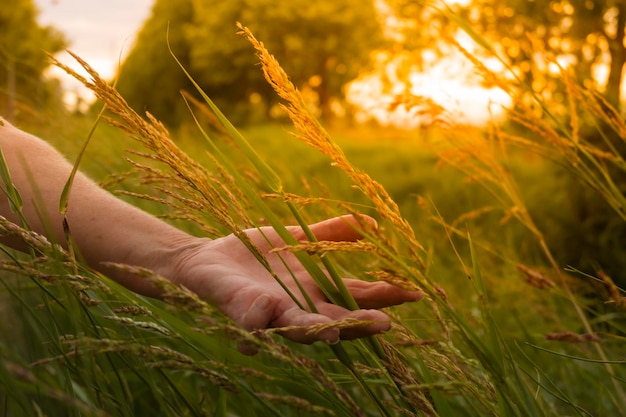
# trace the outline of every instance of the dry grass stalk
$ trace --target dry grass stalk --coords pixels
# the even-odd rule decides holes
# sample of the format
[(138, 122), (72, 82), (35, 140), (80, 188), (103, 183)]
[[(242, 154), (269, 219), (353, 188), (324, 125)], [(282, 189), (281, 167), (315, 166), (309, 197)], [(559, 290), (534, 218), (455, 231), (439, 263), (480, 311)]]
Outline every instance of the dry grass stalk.
[(284, 193), (280, 194), (272, 193), (262, 194), (262, 198), (270, 199), (274, 199), (296, 203), (300, 207), (307, 205), (324, 205), (333, 201), (326, 198), (318, 197), (306, 197), (291, 193)]
[[(33, 232), (27, 231), (13, 224), (11, 236), (26, 238), (25, 242), (38, 242), (39, 248), (47, 250), (54, 248), (54, 252), (44, 252), (42, 256), (27, 260), (12, 259), (0, 261), (0, 270), (9, 272), (41, 281), (54, 285), (65, 285), (77, 292), (78, 297), (90, 305), (96, 305), (100, 302), (92, 300), (81, 292), (93, 290), (106, 294), (111, 294), (111, 289), (95, 274), (87, 271), (78, 265), (60, 246), (49, 244), (45, 238)], [(63, 272), (64, 268), (71, 270), (75, 273)]]
[(543, 119), (537, 116), (535, 111), (524, 105), (518, 105), (515, 110), (510, 111), (511, 120), (523, 126), (538, 137), (548, 140), (542, 143), (537, 143), (509, 134), (502, 134), (502, 137), (505, 141), (519, 144), (527, 148), (534, 149), (539, 153), (548, 153), (550, 148), (545, 145), (546, 143), (555, 147), (558, 155), (564, 155), (575, 165), (580, 164), (580, 156), (577, 151), (583, 151), (602, 160), (611, 161), (615, 161), (620, 158), (613, 153), (596, 148), (598, 147), (581, 142), (578, 134), (576, 141), (565, 136), (560, 133), (550, 124)]
[[(55, 64), (80, 81), (98, 97), (117, 118), (106, 118), (110, 124), (127, 132), (136, 140), (145, 146), (151, 153), (141, 155), (166, 165), (175, 173), (176, 183), (180, 184), (183, 189), (187, 190), (197, 199), (203, 202), (204, 210), (210, 213), (231, 232), (238, 233), (242, 230), (238, 223), (242, 217), (232, 213), (228, 203), (233, 200), (217, 199), (222, 193), (229, 188), (223, 188), (215, 183), (205, 169), (186, 154), (174, 143), (164, 125), (149, 114), (146, 115), (147, 120), (139, 116), (126, 102), (113, 87), (100, 77), (98, 73), (83, 60), (73, 53), (69, 52), (72, 57), (85, 69), (91, 78), (91, 82), (79, 75), (73, 70), (52, 57), (51, 58)], [(157, 170), (149, 170), (153, 174), (159, 175)], [(167, 177), (168, 181), (174, 177)]]
[(301, 367), (309, 371), (311, 375), (318, 383), (323, 390), (326, 390), (337, 398), (341, 400), (346, 408), (356, 417), (365, 417), (366, 415), (355, 401), (351, 395), (329, 376), (329, 374), (322, 368), (318, 362), (313, 359), (306, 356), (299, 355), (294, 357), (297, 366)]
[[(57, 65), (78, 79), (98, 97), (117, 118), (106, 118), (110, 124), (127, 132), (148, 149), (150, 153), (140, 155), (166, 165), (176, 175), (164, 174), (152, 168), (147, 169), (149, 180), (168, 184), (160, 190), (172, 189), (177, 186), (202, 204), (202, 210), (208, 213), (220, 224), (240, 239), (245, 246), (256, 256), (259, 261), (278, 282), (282, 281), (269, 266), (269, 262), (244, 231), (245, 226), (251, 226), (242, 204), (243, 196), (238, 194), (233, 179), (213, 159), (222, 175), (212, 176), (201, 166), (187, 155), (174, 143), (165, 127), (148, 113), (146, 120), (139, 116), (126, 102), (113, 87), (104, 80), (81, 58), (69, 52), (92, 78), (91, 82), (79, 76), (70, 68), (52, 58)], [(194, 301), (190, 294), (184, 295), (180, 289), (164, 292), (171, 302), (191, 304), (187, 307), (203, 309), (207, 306)], [(143, 168), (143, 165), (135, 164), (135, 168)], [(179, 196), (178, 200), (187, 201)]]
[(187, 355), (165, 346), (150, 345), (142, 343), (130, 342), (126, 340), (102, 339), (96, 339), (88, 337), (66, 339), (61, 342), (69, 349), (61, 355), (36, 362), (31, 366), (42, 366), (54, 361), (64, 361), (72, 357), (95, 355), (109, 353), (122, 353), (126, 355), (132, 355), (142, 359), (146, 367), (162, 369), (183, 370), (191, 371), (203, 377), (213, 384), (221, 387), (230, 392), (238, 392), (238, 387), (223, 373), (228, 373), (228, 366), (213, 360), (205, 360), (199, 361)]
[(622, 307), (626, 306), (626, 297), (624, 297), (623, 292), (614, 282), (610, 276), (603, 271), (598, 271), (597, 274), (598, 278), (603, 282), (607, 289), (610, 296), (610, 300), (606, 303), (613, 303), (618, 306)]
[(172, 336), (172, 333), (168, 329), (153, 322), (140, 321), (134, 320), (128, 317), (110, 316), (104, 316), (104, 319), (110, 320), (126, 326), (134, 327), (159, 333), (165, 336)]
[(313, 242), (303, 241), (296, 245), (285, 246), (272, 249), (271, 252), (306, 252), (310, 254), (322, 254), (328, 252), (377, 252), (377, 247), (373, 243), (364, 241), (350, 242), (324, 241)]
[[(481, 371), (481, 367), (476, 360), (465, 357), (451, 341), (447, 341), (436, 344), (423, 344), (420, 353), (424, 358), (426, 365), (442, 380), (444, 391), (448, 384), (454, 385), (462, 395), (468, 398), (476, 399), (483, 406), (485, 411), (484, 415), (498, 415), (492, 410), (496, 407), (497, 401), (497, 390), (492, 381)], [(437, 389), (436, 385), (430, 389)]]
[(115, 269), (142, 279), (148, 280), (153, 285), (162, 291), (161, 298), (168, 303), (202, 315), (212, 316), (216, 314), (216, 310), (205, 301), (199, 298), (196, 294), (185, 287), (180, 286), (148, 269), (136, 266), (117, 263), (107, 262), (102, 264), (109, 268)]
[(555, 286), (555, 283), (541, 272), (535, 269), (533, 269), (521, 264), (516, 265), (516, 267), (519, 271), (523, 273), (525, 277), (525, 282), (534, 287), (541, 289), (551, 288)]
[(350, 318), (344, 318), (346, 319), (335, 320), (327, 323), (305, 326), (296, 326), (276, 327), (262, 331), (267, 334), (276, 333), (281, 333), (296, 330), (306, 330), (306, 335), (314, 335), (327, 329), (344, 329), (355, 328), (375, 324), (373, 321), (367, 321)]
[(288, 405), (305, 412), (312, 413), (315, 415), (319, 415), (336, 416), (335, 412), (325, 407), (314, 405), (300, 397), (283, 395), (279, 395), (261, 392), (257, 394), (258, 397), (269, 402)]
[(20, 240), (30, 247), (41, 253), (50, 255), (54, 253), (62, 256), (62, 259), (66, 261), (71, 261), (64, 250), (60, 245), (51, 243), (43, 236), (33, 231), (25, 229), (8, 220), (4, 217), (0, 215), (0, 236), (7, 238), (16, 238)]
[(423, 269), (424, 265), (420, 254), (424, 252), (423, 247), (418, 241), (411, 226), (402, 216), (397, 205), (382, 186), (365, 173), (357, 169), (349, 162), (341, 148), (333, 141), (308, 108), (304, 99), (277, 61), (253, 35), (249, 30), (240, 24), (238, 24), (240, 31), (250, 41), (257, 51), (263, 70), (266, 79), (278, 94), (287, 104), (281, 105), (292, 121), (298, 133), (296, 137), (314, 148), (331, 159), (333, 165), (344, 171), (351, 179), (357, 188), (372, 201), (379, 215), (393, 225), (395, 230), (404, 238), (407, 243), (411, 256)]
[(407, 366), (405, 361), (400, 352), (387, 342), (383, 342), (383, 346), (386, 356), (385, 361), (385, 367), (399, 388), (404, 400), (414, 409), (419, 411), (421, 415), (431, 417), (438, 415), (434, 407), (432, 399), (429, 394), (428, 390), (413, 389), (407, 390), (405, 387), (422, 385), (415, 376), (413, 369)]
[(569, 331), (565, 332), (559, 333), (550, 333), (545, 335), (545, 339), (547, 340), (565, 342), (575, 343), (579, 343), (600, 342), (600, 338), (596, 334), (592, 333), (579, 334)]
[(395, 286), (408, 290), (417, 291), (421, 289), (417, 285), (406, 278), (403, 274), (396, 271), (386, 270), (380, 270), (376, 271), (369, 271), (364, 274), (373, 278), (377, 281), (382, 281), (387, 282)]
[(133, 316), (145, 316), (149, 317), (152, 316), (152, 312), (144, 306), (134, 305), (128, 305), (112, 309), (113, 312), (117, 314), (127, 314)]
[(498, 88), (505, 92), (509, 95), (513, 96), (517, 87), (513, 84), (511, 79), (506, 78), (490, 69), (485, 65), (484, 61), (480, 59), (477, 55), (469, 51), (465, 48), (455, 39), (449, 36), (445, 36), (445, 42), (456, 47), (459, 52), (467, 59), (471, 62), (473, 67), (482, 79), (483, 85), (487, 88)]
[[(566, 132), (562, 125), (555, 128), (555, 117), (543, 104), (534, 92), (530, 91), (534, 106), (523, 98), (514, 102), (514, 109), (509, 112), (510, 119), (527, 128), (530, 133), (541, 139), (542, 143), (533, 147), (548, 153), (552, 148), (560, 159), (566, 161), (580, 176), (586, 182), (599, 191), (606, 200), (622, 218), (626, 218), (624, 199), (622, 193), (616, 193), (616, 188), (606, 168), (606, 163), (613, 163), (623, 170), (625, 163), (608, 138), (603, 136), (609, 151), (601, 149), (591, 143), (584, 143), (579, 132), (578, 114), (570, 116), (570, 127), (573, 132)], [(463, 146), (454, 150), (462, 154), (446, 159), (473, 178), (479, 178), (482, 183), (491, 187), (492, 194), (503, 201), (506, 210), (533, 233), (539, 246), (559, 280), (560, 287), (565, 293), (587, 333), (593, 334), (589, 320), (576, 300), (568, 282), (547, 244), (544, 236), (535, 223), (521, 198), (514, 180), (502, 164), (494, 151), (495, 147), (484, 147), (478, 151), (478, 147)], [(623, 141), (626, 136), (626, 123), (616, 110), (597, 92), (589, 91), (578, 86), (565, 72), (563, 76), (570, 101), (570, 109), (576, 111), (577, 107), (572, 101), (577, 100), (585, 111), (590, 111), (606, 123)], [(508, 137), (499, 130), (495, 130), (495, 135), (503, 150)], [(622, 401), (626, 401), (626, 395), (621, 385), (613, 381), (616, 392)], [(596, 344), (596, 351), (603, 360), (608, 361), (606, 353), (600, 344)], [(615, 372), (607, 362), (605, 366), (609, 375), (615, 376)]]
[(480, 217), (484, 214), (490, 213), (498, 209), (493, 206), (485, 206), (487, 207), (482, 207), (465, 213), (455, 219), (450, 225), (452, 228), (457, 229), (461, 225), (467, 224), (469, 221), (474, 220)]

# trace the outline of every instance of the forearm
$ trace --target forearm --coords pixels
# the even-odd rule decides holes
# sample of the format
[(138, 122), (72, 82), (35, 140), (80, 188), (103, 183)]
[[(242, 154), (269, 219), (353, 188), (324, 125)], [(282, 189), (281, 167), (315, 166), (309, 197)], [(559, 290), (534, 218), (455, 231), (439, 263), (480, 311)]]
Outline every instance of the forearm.
[[(192, 237), (111, 195), (85, 176), (79, 173), (75, 178), (69, 197), (67, 216), (70, 234), (84, 259), (93, 267), (104, 272), (129, 288), (140, 293), (153, 296), (158, 295), (158, 291), (149, 283), (118, 271), (108, 270), (102, 263), (115, 262), (152, 268), (158, 264), (167, 264), (167, 260), (175, 255), (175, 249), (192, 241)], [(33, 231), (46, 235), (51, 240), (66, 246), (62, 218), (59, 212), (59, 204), (62, 191), (70, 174), (72, 167), (56, 150), (42, 140), (27, 134), (5, 123), (0, 129), (0, 147), (4, 153), (12, 180), (23, 201), (23, 213)], [(0, 197), (0, 214), (14, 222), (19, 223), (17, 215), (10, 210), (8, 199)], [(18, 247), (18, 242), (2, 240), (7, 244)]]

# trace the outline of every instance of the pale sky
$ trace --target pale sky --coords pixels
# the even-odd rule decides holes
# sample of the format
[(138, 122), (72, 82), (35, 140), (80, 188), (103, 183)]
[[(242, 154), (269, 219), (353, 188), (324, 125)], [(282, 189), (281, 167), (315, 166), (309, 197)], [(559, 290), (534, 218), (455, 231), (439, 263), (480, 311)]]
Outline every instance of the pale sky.
[[(43, 25), (52, 25), (64, 33), (69, 42), (68, 49), (80, 56), (105, 78), (112, 78), (116, 71), (116, 66), (121, 56), (125, 56), (133, 46), (134, 37), (144, 21), (149, 15), (154, 0), (34, 0), (37, 7), (40, 11), (39, 22)], [(51, 73), (63, 79), (64, 84), (69, 91), (68, 101), (72, 101), (72, 95), (77, 93), (85, 95), (85, 92), (76, 81), (66, 76), (57, 68), (52, 68)], [(57, 56), (62, 62), (76, 68), (71, 57), (64, 53)]]

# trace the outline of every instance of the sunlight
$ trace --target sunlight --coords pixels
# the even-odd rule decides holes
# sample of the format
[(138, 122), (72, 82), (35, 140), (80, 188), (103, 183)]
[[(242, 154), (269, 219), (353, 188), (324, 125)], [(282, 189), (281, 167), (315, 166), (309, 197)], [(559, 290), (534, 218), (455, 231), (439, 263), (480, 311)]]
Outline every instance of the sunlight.
[[(56, 66), (50, 66), (45, 73), (46, 77), (60, 80), (63, 86), (63, 102), (68, 110), (85, 112), (95, 100), (95, 96), (91, 90), (86, 87), (80, 82), (60, 68)], [(118, 62), (110, 59), (97, 57), (99, 56), (95, 56), (85, 58), (93, 69), (97, 71), (104, 79), (112, 80), (117, 70), (116, 66)], [(60, 54), (56, 58), (64, 64), (76, 71), (81, 76), (88, 77), (86, 71), (72, 58), (67, 54)]]
[[(405, 128), (412, 128), (430, 125), (439, 121), (445, 121), (478, 126), (486, 125), (490, 120), (500, 119), (504, 113), (504, 108), (510, 105), (512, 99), (500, 88), (487, 88), (482, 85), (483, 81), (475, 71), (474, 65), (456, 49), (447, 47), (448, 51), (442, 58), (433, 51), (424, 51), (421, 55), (421, 68), (418, 68), (417, 57), (408, 51), (393, 54), (386, 52), (379, 52), (373, 55), (375, 61), (374, 70), (351, 82), (346, 89), (347, 101), (354, 106), (357, 120), (362, 122), (373, 120), (381, 124)], [(468, 42), (467, 37), (458, 36), (458, 42), (471, 52), (474, 46)], [(494, 61), (484, 63), (495, 70), (501, 70)]]

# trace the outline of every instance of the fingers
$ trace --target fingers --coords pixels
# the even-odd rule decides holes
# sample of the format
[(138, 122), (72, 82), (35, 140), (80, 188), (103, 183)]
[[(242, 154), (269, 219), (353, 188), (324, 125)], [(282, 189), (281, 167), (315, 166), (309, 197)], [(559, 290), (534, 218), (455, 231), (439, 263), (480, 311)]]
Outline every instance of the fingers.
[[(369, 336), (386, 332), (391, 328), (391, 319), (385, 314), (377, 309), (408, 302), (421, 300), (425, 295), (420, 291), (408, 291), (385, 282), (369, 282), (349, 279), (344, 281), (362, 309), (353, 311), (340, 306), (329, 303), (317, 303), (318, 314), (309, 313), (298, 308), (294, 308), (285, 312), (280, 319), (272, 323), (277, 327), (302, 327), (280, 333), (293, 341), (303, 343), (311, 343), (317, 340), (321, 340), (332, 343), (341, 339), (347, 340)], [(322, 331), (317, 333), (313, 332), (311, 326), (332, 323), (336, 320), (353, 319), (364, 322), (369, 322), (356, 326), (326, 328)]]
[[(371, 217), (363, 215), (358, 220), (352, 215), (346, 215), (329, 219), (308, 226), (317, 239), (323, 241), (355, 241), (360, 239), (364, 236), (357, 230), (363, 228), (359, 225), (359, 221), (369, 223), (372, 227), (376, 227), (376, 221)], [(295, 229), (294, 236), (298, 239), (304, 238), (304, 233), (300, 230)]]
[(348, 340), (370, 336), (386, 332), (391, 328), (391, 319), (384, 313), (377, 310), (361, 310), (351, 311), (339, 306), (331, 304), (326, 304), (319, 307), (320, 313), (335, 320), (353, 319), (366, 323), (353, 326), (345, 327), (341, 329), (340, 338), (344, 340)]
[[(377, 310), (361, 310), (351, 311), (342, 307), (328, 303), (323, 303), (317, 306), (320, 314), (309, 313), (298, 308), (294, 308), (285, 312), (282, 317), (273, 324), (287, 330), (281, 330), (281, 335), (293, 341), (308, 344), (318, 341), (323, 341), (330, 344), (338, 342), (340, 339), (347, 340), (369, 336), (386, 332), (391, 328), (391, 320), (386, 314)], [(346, 319), (352, 319), (364, 323), (359, 323), (339, 322)]]
[[(285, 328), (279, 333), (290, 340), (300, 343), (310, 344), (316, 341), (323, 341), (330, 344), (338, 342), (340, 337), (340, 330), (335, 327), (323, 327), (333, 321), (330, 317), (322, 314), (310, 313), (297, 307), (294, 307), (284, 312), (273, 324), (274, 327)], [(320, 331), (315, 331), (317, 326)]]
[[(246, 313), (242, 317), (238, 322), (247, 330), (252, 331), (267, 328), (273, 317), (274, 304), (271, 296), (267, 294), (263, 294), (256, 298), (253, 302)], [(238, 350), (245, 355), (254, 355), (258, 352), (258, 348), (252, 343), (242, 342), (238, 344)]]
[[(242, 326), (250, 331), (268, 328), (280, 328), (280, 335), (299, 343), (310, 344), (316, 341), (323, 341), (330, 344), (335, 343), (342, 339), (347, 340), (369, 336), (386, 332), (391, 328), (391, 320), (385, 313), (374, 309), (407, 301), (413, 301), (423, 298), (423, 293), (414, 291), (407, 291), (383, 282), (370, 283), (357, 280), (347, 280), (348, 285), (355, 295), (358, 303), (367, 309), (351, 311), (339, 306), (324, 302), (317, 305), (319, 313), (310, 313), (295, 306), (282, 312), (274, 319), (276, 305), (273, 298), (269, 294), (264, 294), (258, 297), (239, 321)], [(258, 349), (255, 344), (242, 342), (237, 347), (242, 354), (253, 355), (257, 353)], [(354, 319), (365, 323), (345, 326), (346, 322), (333, 326), (333, 322), (347, 319)]]
[(421, 291), (412, 291), (406, 290), (382, 281), (373, 282), (351, 279), (345, 279), (344, 281), (348, 289), (351, 293), (360, 307), (367, 309), (377, 309), (409, 302), (418, 301), (425, 297)]
[[(340, 330), (333, 327), (324, 328), (323, 325), (331, 323), (332, 319), (324, 315), (311, 313), (296, 307), (287, 310), (274, 320), (275, 301), (269, 294), (261, 294), (252, 304), (248, 310), (239, 321), (241, 326), (250, 331), (274, 327), (285, 328), (279, 334), (293, 341), (305, 344), (310, 344), (319, 340), (329, 343), (336, 343), (340, 337)], [(237, 347), (240, 352), (247, 355), (255, 355), (258, 351), (258, 347), (253, 343), (240, 342)], [(320, 331), (315, 331), (315, 326), (320, 326)]]

